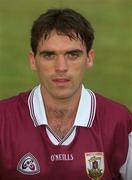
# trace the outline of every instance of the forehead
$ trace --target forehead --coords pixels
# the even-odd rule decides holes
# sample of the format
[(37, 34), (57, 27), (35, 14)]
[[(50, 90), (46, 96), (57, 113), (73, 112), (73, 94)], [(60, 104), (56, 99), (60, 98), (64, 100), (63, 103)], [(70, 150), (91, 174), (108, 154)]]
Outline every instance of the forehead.
[(41, 50), (47, 49), (48, 50), (60, 51), (64, 51), (72, 49), (78, 49), (82, 50), (86, 49), (86, 47), (84, 43), (79, 36), (78, 38), (76, 34), (75, 33), (75, 38), (71, 37), (69, 37), (69, 36), (62, 33), (59, 33), (54, 30), (47, 36), (46, 40), (43, 36), (40, 40), (38, 44), (38, 49)]

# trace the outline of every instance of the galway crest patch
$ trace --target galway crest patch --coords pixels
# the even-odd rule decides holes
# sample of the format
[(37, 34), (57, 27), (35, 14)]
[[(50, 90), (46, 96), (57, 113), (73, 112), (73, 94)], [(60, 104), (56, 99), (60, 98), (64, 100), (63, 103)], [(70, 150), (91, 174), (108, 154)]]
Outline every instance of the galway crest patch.
[(100, 180), (103, 175), (104, 171), (104, 153), (102, 152), (91, 152), (89, 153), (85, 153), (85, 154), (86, 170), (89, 178), (93, 180)]
[(28, 153), (24, 155), (20, 160), (17, 166), (17, 170), (22, 173), (28, 175), (34, 175), (39, 173), (40, 171), (40, 167), (37, 160), (31, 153)]

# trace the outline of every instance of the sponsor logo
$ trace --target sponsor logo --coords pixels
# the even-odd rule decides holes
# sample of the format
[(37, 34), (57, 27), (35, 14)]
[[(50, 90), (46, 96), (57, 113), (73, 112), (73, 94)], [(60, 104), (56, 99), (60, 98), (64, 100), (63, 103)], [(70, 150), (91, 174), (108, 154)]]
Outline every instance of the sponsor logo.
[(24, 155), (20, 160), (17, 166), (17, 170), (22, 173), (28, 175), (34, 175), (40, 173), (40, 167), (37, 160), (31, 153), (28, 153)]
[(93, 180), (97, 180), (101, 179), (102, 175), (103, 177), (104, 169), (104, 156), (103, 152), (91, 152), (89, 153), (85, 153), (85, 154), (86, 170), (89, 178)]
[(74, 159), (73, 154), (52, 154), (51, 156), (51, 160), (52, 162), (57, 161), (72, 161)]

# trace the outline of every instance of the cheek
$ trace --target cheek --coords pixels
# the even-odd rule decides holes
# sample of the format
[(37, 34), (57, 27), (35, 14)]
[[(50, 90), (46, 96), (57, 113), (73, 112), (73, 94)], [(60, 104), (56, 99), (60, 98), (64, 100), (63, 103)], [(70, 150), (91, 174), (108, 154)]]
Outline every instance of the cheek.
[(37, 70), (39, 74), (45, 74), (45, 75), (51, 72), (51, 66), (47, 64), (43, 63), (38, 63), (37, 65), (36, 63)]
[(75, 67), (74, 65), (74, 70), (75, 74), (82, 75), (83, 75), (86, 69), (86, 64), (85, 63), (81, 64), (83, 63), (76, 65)]

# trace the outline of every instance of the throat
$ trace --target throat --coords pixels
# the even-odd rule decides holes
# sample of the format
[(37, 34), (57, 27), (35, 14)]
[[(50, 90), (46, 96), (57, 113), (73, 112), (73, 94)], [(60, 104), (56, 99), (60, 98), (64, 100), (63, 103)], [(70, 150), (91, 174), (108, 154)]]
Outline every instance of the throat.
[(59, 123), (55, 124), (55, 125), (51, 123), (50, 125), (49, 125), (53, 132), (61, 139), (62, 139), (67, 135), (71, 128), (72, 128), (73, 124), (71, 125), (60, 125)]
[(48, 120), (48, 124), (50, 128), (51, 128), (54, 133), (62, 139), (65, 137), (73, 126), (75, 117), (76, 116), (76, 112), (70, 109), (71, 110), (67, 109), (58, 109), (48, 108), (47, 118)]

